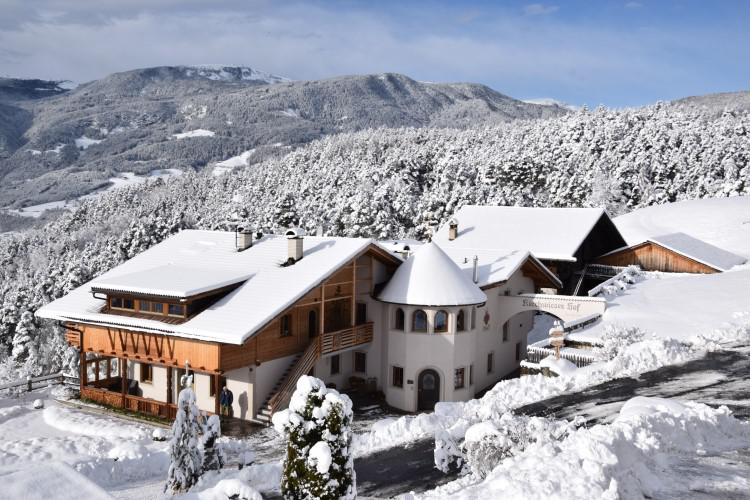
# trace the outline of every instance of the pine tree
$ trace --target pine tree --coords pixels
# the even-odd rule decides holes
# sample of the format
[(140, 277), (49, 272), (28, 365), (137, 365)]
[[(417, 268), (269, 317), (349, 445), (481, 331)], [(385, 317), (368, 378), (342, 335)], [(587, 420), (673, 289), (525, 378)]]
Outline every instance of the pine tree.
[(212, 415), (207, 421), (204, 429), (204, 433), (202, 438), (203, 456), (203, 471), (212, 470), (218, 470), (224, 467), (225, 461), (224, 451), (217, 439), (221, 436), (220, 423), (220, 417), (217, 415)]
[(19, 321), (16, 325), (13, 340), (12, 355), (14, 360), (19, 363), (35, 363), (38, 350), (35, 337), (33, 334), (34, 326), (34, 318), (32, 313), (24, 310)]
[(197, 482), (201, 474), (203, 466), (203, 455), (199, 437), (200, 427), (198, 420), (199, 411), (197, 407), (195, 394), (190, 387), (186, 387), (179, 393), (177, 414), (172, 427), (172, 438), (169, 445), (171, 464), (169, 468), (165, 491), (175, 493), (187, 491)]
[(287, 439), (287, 455), (284, 463), (281, 488), (283, 497), (288, 500), (314, 499), (327, 500), (352, 499), (356, 498), (356, 481), (352, 458), (350, 454), (352, 410), (351, 400), (345, 395), (341, 395), (335, 390), (326, 388), (322, 380), (304, 375), (298, 381), (288, 409), (274, 415), (273, 422), (277, 431)]

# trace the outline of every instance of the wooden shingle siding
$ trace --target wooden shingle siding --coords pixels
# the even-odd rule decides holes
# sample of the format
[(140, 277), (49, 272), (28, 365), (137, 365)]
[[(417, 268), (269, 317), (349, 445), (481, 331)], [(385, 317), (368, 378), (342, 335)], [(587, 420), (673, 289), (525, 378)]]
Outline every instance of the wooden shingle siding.
[(642, 269), (650, 271), (693, 273), (703, 273), (707, 274), (719, 272), (718, 270), (652, 242), (646, 242), (598, 258), (596, 262), (600, 264), (618, 266), (639, 265)]

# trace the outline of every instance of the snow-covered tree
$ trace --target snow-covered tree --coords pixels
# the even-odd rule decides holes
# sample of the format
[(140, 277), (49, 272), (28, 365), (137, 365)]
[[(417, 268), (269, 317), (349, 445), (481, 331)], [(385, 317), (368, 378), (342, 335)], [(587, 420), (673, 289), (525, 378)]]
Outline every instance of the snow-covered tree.
[(281, 488), (283, 497), (290, 500), (309, 499), (332, 500), (356, 498), (356, 480), (350, 448), (352, 436), (350, 427), (352, 419), (352, 404), (348, 397), (326, 387), (321, 380), (305, 375), (299, 379), (288, 409), (274, 414), (273, 423), (277, 431), (287, 439), (287, 454), (284, 463)]
[(199, 412), (197, 407), (195, 394), (190, 387), (186, 387), (179, 393), (177, 413), (172, 429), (172, 438), (170, 442), (169, 449), (171, 464), (169, 468), (165, 491), (175, 493), (187, 491), (198, 481), (203, 469), (203, 451), (200, 441), (200, 425), (198, 420)]
[(207, 420), (202, 438), (203, 458), (203, 471), (212, 470), (218, 470), (224, 467), (225, 461), (224, 451), (222, 446), (218, 439), (221, 435), (220, 424), (220, 417), (217, 415), (212, 415)]
[(17, 363), (32, 364), (37, 363), (37, 356), (38, 352), (37, 339), (33, 333), (34, 327), (34, 318), (32, 313), (24, 310), (19, 321), (16, 325), (12, 343), (12, 356)]

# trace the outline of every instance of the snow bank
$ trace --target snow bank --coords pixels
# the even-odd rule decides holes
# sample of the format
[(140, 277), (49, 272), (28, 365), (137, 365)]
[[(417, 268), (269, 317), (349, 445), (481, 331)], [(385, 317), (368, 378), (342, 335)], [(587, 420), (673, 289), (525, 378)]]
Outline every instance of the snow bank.
[(223, 479), (217, 483), (214, 487), (195, 493), (191, 493), (187, 495), (176, 497), (185, 500), (226, 500), (230, 499), (237, 500), (262, 500), (262, 496), (255, 489), (238, 479)]
[[(715, 409), (696, 403), (679, 403), (637, 398), (627, 404), (616, 421), (611, 424), (576, 430), (561, 442), (531, 443), (522, 453), (505, 459), (483, 480), (473, 476), (467, 476), (414, 498), (474, 499), (478, 498), (577, 499), (658, 498), (678, 484), (685, 482), (685, 471), (680, 468), (682, 459), (697, 454), (743, 449), (750, 446), (750, 423), (736, 420), (726, 407)], [(732, 482), (729, 471), (715, 486), (733, 491)]]
[(0, 469), (0, 478), (2, 485), (0, 492), (0, 498), (11, 499), (38, 500), (78, 500), (82, 499), (91, 500), (112, 500), (111, 496), (102, 489), (68, 466), (62, 463), (45, 461), (20, 471), (4, 474)]
[(577, 368), (575, 364), (568, 360), (561, 358), (556, 360), (555, 356), (548, 356), (539, 363), (540, 367), (544, 368), (545, 367), (549, 369), (550, 371), (559, 375), (569, 375), (573, 373)]
[(43, 410), (43, 417), (46, 424), (59, 430), (71, 433), (109, 438), (132, 439), (136, 440), (148, 438), (150, 434), (149, 430), (142, 425), (127, 423), (121, 420), (111, 420), (81, 412), (55, 406), (51, 406)]

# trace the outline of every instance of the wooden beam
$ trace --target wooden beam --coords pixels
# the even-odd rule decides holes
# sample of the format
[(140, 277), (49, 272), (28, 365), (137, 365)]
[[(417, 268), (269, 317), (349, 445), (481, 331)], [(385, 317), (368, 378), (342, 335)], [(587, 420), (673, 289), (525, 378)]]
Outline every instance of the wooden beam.
[(167, 391), (166, 400), (168, 404), (173, 404), (173, 370), (171, 367), (167, 367)]
[(214, 385), (215, 412), (216, 415), (220, 415), (220, 394), (221, 390), (220, 386), (220, 382), (221, 374), (215, 374), (212, 378), (212, 382)]
[(356, 306), (357, 302), (356, 299), (357, 295), (356, 286), (356, 257), (353, 262), (352, 271), (352, 292), (351, 315), (351, 324), (353, 327), (356, 323)]
[(325, 320), (324, 322), (325, 314), (325, 285), (321, 285), (321, 301), (320, 322), (320, 326), (319, 335), (322, 335), (325, 331)]

